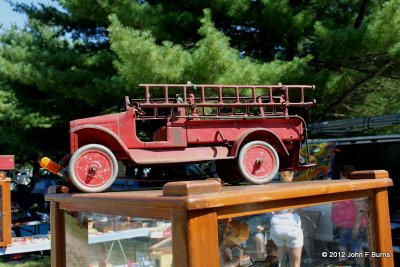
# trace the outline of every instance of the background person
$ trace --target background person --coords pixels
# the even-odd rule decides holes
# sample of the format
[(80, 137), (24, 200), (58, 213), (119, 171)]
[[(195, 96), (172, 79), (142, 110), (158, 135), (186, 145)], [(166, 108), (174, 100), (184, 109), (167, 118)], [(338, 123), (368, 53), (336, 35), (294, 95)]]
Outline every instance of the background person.
[[(301, 227), (301, 220), (297, 209), (288, 209), (290, 210), (285, 210), (274, 212), (270, 222), (271, 226), (270, 234), (272, 239), (277, 246), (277, 251), (276, 256), (278, 257), (281, 267), (285, 253), (288, 252), (289, 260), (290, 267), (300, 267), (301, 261), (301, 257), (302, 249), (304, 242), (303, 231)], [(294, 172), (290, 171), (286, 171), (281, 173), (281, 182), (290, 182), (293, 180)]]
[(266, 232), (271, 215), (267, 213), (263, 213), (265, 214), (259, 214), (248, 217), (246, 222), (248, 223), (250, 230), (250, 240), (253, 241), (256, 249), (256, 256), (255, 260), (264, 260), (266, 256), (266, 244), (267, 236), (266, 238), (267, 233)]
[[(349, 260), (347, 256), (349, 252), (362, 254), (363, 251), (362, 246), (362, 237), (367, 225), (367, 204), (366, 199), (350, 199), (345, 201), (334, 202), (332, 205), (332, 209), (331, 218), (334, 224), (338, 227), (339, 235), (339, 250), (344, 257), (339, 257), (338, 262), (345, 262)], [(351, 172), (355, 171), (354, 167), (350, 165), (344, 165), (340, 171), (340, 178), (345, 179), (349, 176)], [(363, 256), (355, 257), (356, 262), (359, 266), (363, 267), (365, 259)]]

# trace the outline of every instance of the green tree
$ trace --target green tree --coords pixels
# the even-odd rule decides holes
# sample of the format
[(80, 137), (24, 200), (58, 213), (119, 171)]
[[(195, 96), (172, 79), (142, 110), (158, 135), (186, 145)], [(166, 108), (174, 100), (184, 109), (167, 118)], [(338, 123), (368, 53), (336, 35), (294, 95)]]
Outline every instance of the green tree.
[(13, 28), (5, 30), (0, 37), (0, 77), (2, 94), (0, 98), (2, 103), (8, 107), (7, 112), (3, 113), (0, 126), (3, 144), (1, 154), (15, 154), (18, 162), (36, 162), (39, 155), (43, 154), (58, 157), (69, 152), (68, 133), (68, 121), (81, 117), (96, 115), (113, 106), (119, 101), (120, 95), (113, 91), (117, 89), (125, 88), (124, 84), (118, 77), (114, 77), (116, 72), (112, 65), (113, 54), (109, 51), (107, 41), (102, 40), (101, 32), (106, 30), (96, 30), (96, 26), (85, 21), (78, 21), (70, 14), (51, 7), (21, 4), (16, 5), (16, 9), (28, 15), (29, 23), (22, 29)]
[[(383, 90), (398, 91), (399, 68), (398, 51), (400, 38), (399, 31), (399, 1), (323, 1), (245, 1), (203, 1), (201, 5), (188, 1), (169, 2), (159, 1), (147, 1), (142, 4), (116, 5), (111, 1), (103, 1), (104, 6), (112, 11), (110, 33), (111, 48), (119, 58), (115, 65), (121, 75), (135, 81), (140, 73), (134, 74), (137, 69), (126, 65), (135, 64), (129, 58), (146, 55), (147, 46), (141, 46), (143, 39), (158, 47), (159, 53), (152, 53), (151, 62), (163, 69), (164, 73), (156, 68), (150, 68), (152, 73), (145, 75), (159, 81), (184, 81), (186, 77), (195, 81), (220, 83), (275, 83), (280, 81), (286, 83), (313, 83), (317, 85), (316, 97), (318, 104), (313, 113), (313, 119), (317, 120), (348, 116), (356, 116), (376, 114), (382, 112), (399, 110), (400, 106), (381, 100), (382, 108), (377, 110), (371, 103), (369, 96), (379, 94)], [(179, 53), (173, 57), (182, 60), (179, 71), (175, 71), (175, 63), (164, 59), (163, 55), (168, 48), (171, 54)], [(171, 69), (175, 75), (165, 74), (166, 64), (174, 63)], [(136, 47), (132, 52), (126, 45)], [(176, 76), (181, 74), (185, 75), (180, 79)]]
[(137, 89), (138, 83), (185, 83), (189, 80), (198, 83), (274, 84), (279, 82), (296, 84), (305, 83), (317, 85), (314, 95), (318, 103), (312, 114), (312, 121), (366, 115), (378, 115), (400, 111), (400, 103), (394, 104), (386, 100), (399, 93), (400, 14), (398, 8), (400, 0), (383, 1), (353, 0), (340, 1), (294, 0), (283, 1), (255, 0), (156, 1), (106, 0), (58, 0), (60, 8), (42, 5), (13, 4), (15, 8), (29, 17), (28, 24), (23, 28), (3, 29), (0, 38), (0, 129), (2, 153), (16, 154), (21, 160), (36, 160), (37, 153), (68, 153), (68, 120), (115, 111), (125, 95), (136, 97), (142, 95)]

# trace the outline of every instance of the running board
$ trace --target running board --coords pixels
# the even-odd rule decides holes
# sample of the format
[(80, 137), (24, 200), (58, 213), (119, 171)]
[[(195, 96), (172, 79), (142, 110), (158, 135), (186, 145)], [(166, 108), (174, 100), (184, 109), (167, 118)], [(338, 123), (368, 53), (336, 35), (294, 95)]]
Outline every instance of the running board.
[(222, 146), (216, 146), (212, 147), (193, 147), (185, 148), (163, 149), (133, 149), (129, 151), (131, 159), (136, 163), (142, 165), (176, 163), (197, 162), (213, 160), (229, 159), (233, 159), (235, 157), (228, 156), (229, 152), (229, 148)]

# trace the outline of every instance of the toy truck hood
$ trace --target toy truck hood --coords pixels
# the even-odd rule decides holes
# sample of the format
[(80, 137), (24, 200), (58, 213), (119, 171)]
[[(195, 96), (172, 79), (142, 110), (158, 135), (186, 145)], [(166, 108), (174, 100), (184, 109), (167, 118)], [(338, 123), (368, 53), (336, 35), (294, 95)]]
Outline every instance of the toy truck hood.
[(113, 130), (117, 124), (119, 115), (120, 114), (116, 113), (114, 114), (110, 114), (92, 117), (91, 117), (80, 119), (70, 121), (70, 128), (71, 130), (77, 127), (87, 125), (96, 125), (105, 127), (110, 129)]

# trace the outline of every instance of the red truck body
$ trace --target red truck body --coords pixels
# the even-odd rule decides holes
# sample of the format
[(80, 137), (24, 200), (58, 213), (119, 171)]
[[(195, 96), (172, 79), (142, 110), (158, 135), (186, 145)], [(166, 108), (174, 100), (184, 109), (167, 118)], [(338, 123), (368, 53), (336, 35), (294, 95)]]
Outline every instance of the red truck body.
[(0, 170), (13, 170), (15, 168), (14, 159), (14, 155), (0, 155)]
[(4, 179), (7, 176), (5, 171), (8, 170), (13, 170), (15, 167), (14, 159), (14, 155), (0, 155), (0, 179)]
[[(311, 166), (310, 162), (300, 163), (299, 153), (301, 146), (307, 139), (305, 122), (300, 116), (288, 114), (291, 108), (310, 108), (315, 104), (315, 100), (305, 101), (306, 90), (315, 88), (310, 85), (271, 85), (267, 86), (231, 85), (154, 84), (144, 84), (145, 99), (133, 99), (125, 98), (125, 110), (119, 113), (75, 120), (70, 122), (71, 158), (69, 162), (68, 172), (73, 184), (83, 191), (96, 192), (105, 190), (112, 184), (118, 171), (117, 160), (127, 165), (140, 165), (169, 164), (189, 162), (198, 162), (215, 160), (218, 168), (218, 173), (224, 181), (234, 184), (246, 179), (257, 184), (265, 183), (271, 180), (278, 171), (303, 169)], [(142, 129), (152, 128), (149, 141), (139, 137)]]

